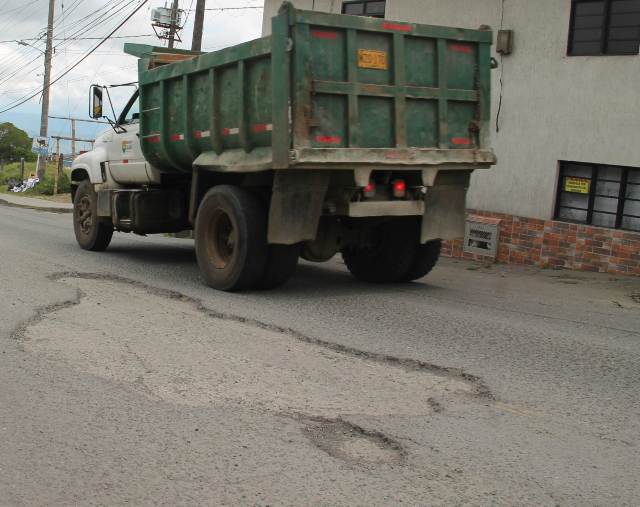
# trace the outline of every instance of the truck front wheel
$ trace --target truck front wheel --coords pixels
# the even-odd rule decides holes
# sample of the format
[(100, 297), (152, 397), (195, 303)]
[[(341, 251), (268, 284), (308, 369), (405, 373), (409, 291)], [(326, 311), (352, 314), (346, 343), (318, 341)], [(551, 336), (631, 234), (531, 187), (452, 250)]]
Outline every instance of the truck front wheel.
[(77, 242), (82, 249), (93, 251), (102, 251), (106, 249), (110, 243), (113, 233), (113, 226), (108, 220), (98, 217), (97, 210), (97, 195), (90, 180), (83, 180), (79, 185), (74, 195), (73, 205), (73, 214), (74, 230)]
[(256, 287), (262, 279), (268, 259), (268, 248), (266, 235), (267, 227), (267, 218), (258, 198), (245, 189), (227, 185), (220, 185), (209, 190), (200, 203), (195, 226), (195, 242), (197, 261), (206, 284), (215, 289), (232, 291)]

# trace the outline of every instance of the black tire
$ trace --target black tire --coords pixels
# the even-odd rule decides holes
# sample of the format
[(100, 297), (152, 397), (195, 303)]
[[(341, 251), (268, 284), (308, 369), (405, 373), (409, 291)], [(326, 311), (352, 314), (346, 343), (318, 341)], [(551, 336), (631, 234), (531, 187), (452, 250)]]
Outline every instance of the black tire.
[(439, 258), (441, 249), (441, 239), (434, 239), (418, 246), (415, 258), (411, 267), (403, 280), (407, 282), (417, 280), (427, 275), (433, 268), (436, 264)]
[(200, 203), (195, 226), (195, 242), (197, 261), (205, 283), (213, 288), (226, 291), (235, 291), (255, 287), (259, 284), (264, 274), (268, 256), (267, 233), (267, 217), (258, 198), (245, 189), (227, 185), (220, 185), (209, 190)]
[(106, 249), (110, 243), (113, 233), (113, 226), (109, 219), (99, 218), (97, 214), (97, 195), (90, 180), (83, 180), (79, 185), (74, 195), (73, 205), (73, 217), (75, 237), (79, 245), (82, 249), (93, 251), (102, 251)]
[(355, 278), (362, 281), (373, 283), (390, 283), (404, 281), (413, 265), (417, 251), (417, 243), (414, 239), (414, 234), (409, 224), (397, 220), (378, 226), (375, 235), (374, 245), (370, 247), (349, 247), (342, 251), (343, 259), (348, 269)]
[(286, 283), (294, 274), (297, 266), (300, 253), (300, 243), (293, 245), (270, 245), (269, 250), (267, 263), (261, 280), (256, 287), (267, 290), (276, 288)]

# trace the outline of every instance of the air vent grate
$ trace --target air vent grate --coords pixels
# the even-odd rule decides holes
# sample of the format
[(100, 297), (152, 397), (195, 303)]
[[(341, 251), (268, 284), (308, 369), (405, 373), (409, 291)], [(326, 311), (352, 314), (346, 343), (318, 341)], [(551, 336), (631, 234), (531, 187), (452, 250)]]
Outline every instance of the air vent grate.
[(469, 217), (466, 223), (464, 243), (464, 251), (469, 253), (482, 255), (495, 258), (497, 253), (498, 237), (498, 222), (496, 219), (495, 223), (486, 223), (490, 221), (484, 219), (477, 221), (473, 217)]

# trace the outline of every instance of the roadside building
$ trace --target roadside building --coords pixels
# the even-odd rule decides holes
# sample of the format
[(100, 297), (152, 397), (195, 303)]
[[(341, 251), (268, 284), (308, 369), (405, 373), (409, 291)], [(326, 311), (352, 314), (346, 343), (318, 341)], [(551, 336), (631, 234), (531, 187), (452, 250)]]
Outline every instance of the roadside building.
[[(467, 203), (472, 220), (496, 227), (499, 232), (495, 257), (501, 262), (640, 275), (640, 0), (337, 0), (293, 0), (298, 8), (379, 17), (400, 21), (471, 28), (489, 25), (497, 35), (503, 29), (500, 54), (494, 41), (493, 55), (500, 65), (493, 73), (492, 143), (500, 162), (490, 171), (478, 171), (473, 175)], [(464, 239), (447, 243), (443, 249), (445, 255), (468, 258), (487, 257), (466, 251)], [(270, 20), (283, 1), (265, 0), (264, 34), (270, 33)]]

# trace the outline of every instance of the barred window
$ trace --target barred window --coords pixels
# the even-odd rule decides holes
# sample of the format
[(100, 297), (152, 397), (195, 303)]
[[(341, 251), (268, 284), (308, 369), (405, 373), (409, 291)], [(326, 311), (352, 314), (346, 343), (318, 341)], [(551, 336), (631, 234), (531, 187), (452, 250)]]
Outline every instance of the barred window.
[(344, 14), (375, 17), (384, 18), (385, 14), (385, 1), (377, 0), (362, 0), (358, 1), (353, 1), (343, 2), (342, 11)]
[(562, 161), (560, 166), (555, 219), (612, 228), (640, 231), (640, 168), (571, 162)]
[(638, 55), (640, 46), (640, 0), (572, 0), (572, 11), (569, 35), (568, 56), (594, 55)]

